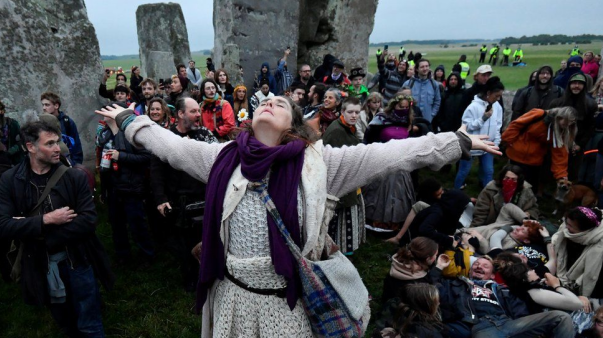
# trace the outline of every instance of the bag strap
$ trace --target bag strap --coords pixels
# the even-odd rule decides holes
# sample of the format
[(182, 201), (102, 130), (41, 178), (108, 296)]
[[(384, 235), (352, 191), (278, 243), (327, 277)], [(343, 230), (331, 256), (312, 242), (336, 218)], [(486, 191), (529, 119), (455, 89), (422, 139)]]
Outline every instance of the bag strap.
[(69, 168), (61, 164), (56, 170), (51, 177), (48, 182), (37, 203), (29, 214), (30, 217), (35, 215), (39, 210), (42, 204), (49, 194), (52, 188), (57, 184), (59, 180), (63, 175), (63, 174), (67, 172)]
[(301, 249), (297, 246), (291, 237), (289, 232), (284, 225), (284, 223), (273, 201), (269, 195), (267, 189), (267, 184), (264, 182), (251, 182), (247, 185), (251, 190), (260, 194), (261, 195), (261, 199), (265, 206), (268, 212), (275, 221), (279, 230), (281, 234), (285, 240), (287, 245), (291, 251), (294, 257), (298, 260), (302, 259)]

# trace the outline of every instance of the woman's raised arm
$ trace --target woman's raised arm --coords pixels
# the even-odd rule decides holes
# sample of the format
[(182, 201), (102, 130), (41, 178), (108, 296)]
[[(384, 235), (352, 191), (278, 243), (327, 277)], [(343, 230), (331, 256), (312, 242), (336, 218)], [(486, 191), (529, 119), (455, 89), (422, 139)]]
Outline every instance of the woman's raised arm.
[(173, 168), (184, 171), (204, 183), (207, 183), (210, 171), (220, 151), (226, 144), (215, 143), (211, 144), (181, 137), (168, 130), (161, 127), (144, 115), (136, 117), (133, 113), (133, 104), (128, 110), (115, 105), (112, 107), (108, 107), (96, 111), (96, 113), (110, 118), (116, 119), (118, 126), (124, 131), (129, 142), (138, 147), (144, 148), (165, 162), (169, 163)]

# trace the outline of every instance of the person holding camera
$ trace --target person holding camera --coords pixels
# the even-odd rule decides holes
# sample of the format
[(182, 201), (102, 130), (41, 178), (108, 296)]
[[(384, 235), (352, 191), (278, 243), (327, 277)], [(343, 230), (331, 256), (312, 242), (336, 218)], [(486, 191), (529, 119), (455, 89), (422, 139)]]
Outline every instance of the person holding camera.
[[(150, 170), (151, 187), (158, 211), (164, 218), (164, 235), (159, 238), (167, 238), (166, 245), (175, 257), (180, 267), (184, 286), (187, 291), (191, 292), (195, 289), (199, 264), (195, 258), (189, 254), (192, 248), (201, 241), (201, 223), (204, 210), (205, 184), (183, 171), (174, 168), (167, 163), (163, 162), (158, 157), (152, 157)], [(218, 143), (216, 137), (206, 128), (200, 125), (201, 121), (201, 114), (199, 106), (193, 98), (180, 98), (176, 103), (176, 111), (178, 123), (169, 127), (173, 133), (181, 137), (208, 143)]]

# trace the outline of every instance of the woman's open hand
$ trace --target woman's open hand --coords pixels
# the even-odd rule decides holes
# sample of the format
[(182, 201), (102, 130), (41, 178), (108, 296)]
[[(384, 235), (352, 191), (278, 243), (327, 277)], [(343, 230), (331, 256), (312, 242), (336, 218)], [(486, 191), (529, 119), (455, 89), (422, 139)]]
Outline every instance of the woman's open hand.
[(128, 109), (134, 110), (136, 103), (132, 103), (127, 109), (120, 106), (116, 104), (114, 104), (111, 106), (108, 105), (103, 108), (99, 110), (96, 110), (95, 113), (114, 120), (118, 114)]
[(480, 150), (496, 155), (501, 155), (503, 154), (499, 151), (499, 147), (495, 145), (492, 141), (488, 141), (489, 135), (471, 135), (467, 133), (467, 126), (463, 124), (458, 131), (462, 132), (470, 138), (472, 142), (472, 150)]

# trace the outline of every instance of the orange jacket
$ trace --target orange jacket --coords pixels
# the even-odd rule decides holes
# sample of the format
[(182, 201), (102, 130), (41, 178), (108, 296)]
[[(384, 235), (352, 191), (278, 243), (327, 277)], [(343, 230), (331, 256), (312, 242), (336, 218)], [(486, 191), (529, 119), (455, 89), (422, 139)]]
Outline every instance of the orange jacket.
[[(235, 122), (233, 110), (229, 102), (221, 98), (214, 106), (212, 110), (203, 104), (201, 105), (202, 123), (205, 127), (211, 131), (215, 131), (222, 137), (226, 136), (235, 128)], [(215, 123), (218, 126), (214, 126), (214, 121)]]
[(511, 123), (503, 134), (501, 139), (509, 145), (506, 151), (506, 155), (513, 161), (532, 166), (537, 166), (542, 165), (545, 156), (550, 148), (552, 161), (551, 166), (551, 171), (556, 179), (567, 177), (568, 155), (567, 147), (555, 148), (552, 145), (552, 140), (547, 140), (547, 136), (548, 128), (544, 122), (545, 111), (541, 109), (533, 109), (520, 117)]

